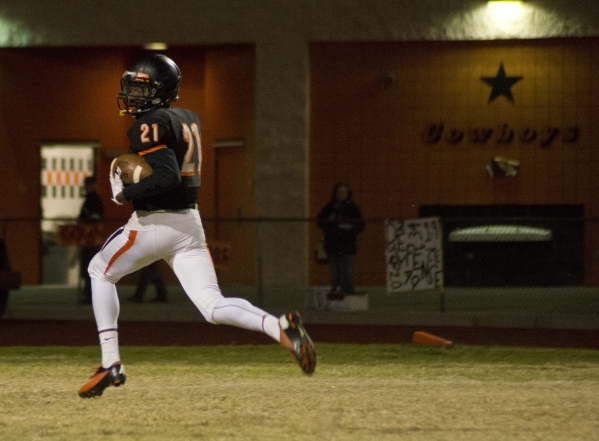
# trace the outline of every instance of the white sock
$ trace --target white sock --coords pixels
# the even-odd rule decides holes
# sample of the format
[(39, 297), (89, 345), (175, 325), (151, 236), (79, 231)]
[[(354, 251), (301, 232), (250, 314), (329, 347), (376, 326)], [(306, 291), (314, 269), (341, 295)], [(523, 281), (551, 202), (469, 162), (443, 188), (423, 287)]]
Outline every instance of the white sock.
[(280, 343), (280, 335), (281, 329), (279, 323), (279, 319), (269, 314), (264, 317), (263, 325), (263, 329), (265, 333), (275, 340)]
[(280, 342), (280, 333), (279, 322), (277, 318), (254, 306), (245, 299), (235, 298), (223, 298), (217, 302), (212, 313), (212, 318), (215, 324), (226, 324), (246, 329), (265, 333), (278, 342)]
[(92, 278), (92, 300), (93, 308), (100, 340), (100, 345), (102, 353), (102, 366), (106, 369), (116, 362), (120, 360), (117, 325), (117, 321), (120, 310), (120, 305), (115, 284), (111, 282)]
[(114, 364), (115, 362), (120, 361), (120, 357), (118, 339), (118, 331), (115, 329), (111, 329), (100, 332), (99, 335), (102, 357), (102, 365), (104, 368), (108, 368)]

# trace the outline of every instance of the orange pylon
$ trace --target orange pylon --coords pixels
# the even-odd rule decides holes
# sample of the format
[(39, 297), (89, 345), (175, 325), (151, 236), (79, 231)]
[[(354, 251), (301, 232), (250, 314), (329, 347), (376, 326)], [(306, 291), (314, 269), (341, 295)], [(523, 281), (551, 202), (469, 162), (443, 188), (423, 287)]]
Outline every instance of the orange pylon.
[(418, 344), (435, 346), (439, 347), (443, 349), (449, 349), (453, 347), (453, 342), (423, 331), (414, 331), (412, 342)]

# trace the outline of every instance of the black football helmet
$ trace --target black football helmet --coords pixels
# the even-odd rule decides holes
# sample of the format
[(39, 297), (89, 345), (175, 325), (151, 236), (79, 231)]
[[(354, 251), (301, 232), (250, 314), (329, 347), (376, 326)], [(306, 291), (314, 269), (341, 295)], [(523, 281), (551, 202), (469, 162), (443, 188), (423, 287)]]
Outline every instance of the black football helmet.
[(170, 58), (161, 54), (151, 54), (139, 60), (121, 76), (121, 92), (117, 94), (117, 103), (121, 114), (130, 114), (135, 117), (157, 107), (168, 107), (178, 99), (178, 93), (180, 85), (181, 75), (179, 68)]

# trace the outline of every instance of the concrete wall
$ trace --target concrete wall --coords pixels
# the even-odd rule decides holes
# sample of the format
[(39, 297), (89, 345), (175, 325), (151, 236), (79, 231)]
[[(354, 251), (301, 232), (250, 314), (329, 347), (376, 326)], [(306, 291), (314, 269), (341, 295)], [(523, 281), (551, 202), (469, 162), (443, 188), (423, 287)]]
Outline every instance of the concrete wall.
[[(599, 3), (595, 0), (548, 0), (526, 1), (521, 19), (494, 22), (482, 0), (217, 0), (165, 2), (157, 0), (105, 0), (98, 2), (83, 0), (4, 0), (0, 6), (0, 47), (40, 46), (139, 45), (151, 41), (161, 41), (181, 45), (214, 45), (248, 43), (256, 45), (256, 167), (255, 172), (257, 217), (306, 217), (308, 204), (307, 183), (308, 175), (309, 103), (308, 46), (312, 41), (379, 41), (462, 40), (599, 36)], [(308, 252), (306, 228), (293, 223), (291, 227), (264, 226), (259, 235), (270, 238), (262, 251), (263, 284), (301, 285), (306, 282)]]

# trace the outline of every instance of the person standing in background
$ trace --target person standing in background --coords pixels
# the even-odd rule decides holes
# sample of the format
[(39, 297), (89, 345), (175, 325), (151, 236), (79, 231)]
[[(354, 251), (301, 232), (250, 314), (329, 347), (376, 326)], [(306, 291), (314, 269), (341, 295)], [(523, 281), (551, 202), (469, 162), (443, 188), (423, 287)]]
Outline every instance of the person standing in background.
[[(83, 223), (94, 223), (103, 221), (104, 213), (102, 200), (97, 192), (97, 185), (95, 176), (89, 176), (84, 179), (85, 199), (78, 217), (78, 222)], [(95, 254), (100, 251), (101, 247), (94, 245), (85, 245), (80, 248), (80, 278), (84, 280), (84, 283), (81, 302), (84, 304), (91, 304), (92, 300), (91, 278), (88, 273), (88, 266)]]
[(135, 303), (142, 303), (148, 286), (151, 282), (155, 286), (156, 296), (152, 301), (155, 302), (167, 302), (167, 290), (159, 268), (159, 261), (155, 261), (139, 270), (139, 277), (135, 292), (128, 300)]
[(365, 222), (360, 210), (352, 198), (352, 192), (348, 184), (339, 181), (333, 188), (330, 201), (323, 207), (317, 217), (317, 226), (324, 231), (324, 248), (327, 254), (331, 281), (331, 297), (343, 298), (346, 294), (355, 294), (355, 289), (353, 277), (353, 268), (355, 256), (357, 252), (357, 235), (365, 228)]

